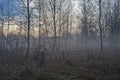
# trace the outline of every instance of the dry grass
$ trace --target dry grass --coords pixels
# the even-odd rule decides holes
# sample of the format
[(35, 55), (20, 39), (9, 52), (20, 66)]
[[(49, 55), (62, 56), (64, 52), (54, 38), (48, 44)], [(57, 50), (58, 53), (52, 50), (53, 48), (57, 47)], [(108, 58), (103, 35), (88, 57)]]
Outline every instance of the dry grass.
[(0, 58), (1, 60), (0, 67), (0, 80), (119, 80), (120, 78), (120, 62), (119, 64), (120, 58), (119, 58), (120, 56), (119, 51), (112, 52), (110, 51), (104, 51), (101, 56), (100, 51), (71, 51), (73, 52), (69, 53), (69, 61), (70, 61), (72, 65), (68, 65), (64, 63), (62, 56), (55, 57), (50, 55), (47, 55), (46, 58), (46, 64), (42, 66), (37, 66), (37, 62), (32, 57), (28, 60), (24, 59), (11, 58), (9, 54), (9, 56), (4, 56), (4, 59), (2, 55)]

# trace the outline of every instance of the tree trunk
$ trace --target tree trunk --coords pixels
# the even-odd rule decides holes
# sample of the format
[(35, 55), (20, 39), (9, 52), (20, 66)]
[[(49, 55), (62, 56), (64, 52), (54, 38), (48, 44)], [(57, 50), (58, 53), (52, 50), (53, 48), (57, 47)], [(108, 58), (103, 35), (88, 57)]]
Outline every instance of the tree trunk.
[(27, 50), (26, 57), (28, 58), (29, 57), (30, 49), (30, 17), (29, 4), (29, 0), (27, 0), (27, 21), (28, 25), (27, 23), (28, 30), (27, 37)]
[(103, 39), (102, 34), (103, 36), (102, 29), (102, 24), (101, 21), (102, 23), (101, 19), (102, 21), (101, 14), (102, 16), (101, 6), (102, 0), (99, 0), (99, 22), (100, 34), (100, 50), (103, 51)]
[(56, 36), (57, 38), (56, 26), (56, 0), (54, 0), (53, 5), (53, 18), (54, 30), (54, 42), (53, 47), (55, 53), (56, 51), (56, 44), (57, 40)]

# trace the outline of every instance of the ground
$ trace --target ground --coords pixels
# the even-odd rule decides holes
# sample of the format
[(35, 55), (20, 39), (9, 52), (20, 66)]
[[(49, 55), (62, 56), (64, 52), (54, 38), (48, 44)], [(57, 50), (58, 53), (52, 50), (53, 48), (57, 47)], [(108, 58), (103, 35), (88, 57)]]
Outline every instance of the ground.
[(46, 55), (45, 65), (39, 66), (37, 65), (37, 61), (35, 60), (33, 56), (28, 59), (22, 58), (23, 59), (19, 59), (16, 57), (12, 57), (1, 54), (0, 59), (1, 60), (0, 67), (0, 80), (119, 80), (120, 78), (120, 65), (119, 60), (120, 62), (120, 56), (119, 51), (115, 50), (115, 51), (108, 50), (110, 51), (99, 52), (101, 51), (72, 51), (69, 53), (69, 57), (68, 60), (70, 64), (66, 63), (60, 55), (56, 57), (53, 57), (53, 55)]

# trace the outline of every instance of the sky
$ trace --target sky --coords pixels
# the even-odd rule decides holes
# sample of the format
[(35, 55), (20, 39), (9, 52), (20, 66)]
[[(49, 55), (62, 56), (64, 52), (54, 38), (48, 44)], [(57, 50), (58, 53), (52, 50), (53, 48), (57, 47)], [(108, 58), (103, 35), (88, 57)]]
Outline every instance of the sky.
[[(18, 9), (18, 3), (19, 3), (19, 0), (0, 0), (0, 15), (8, 16), (8, 14), (9, 14), (9, 16), (14, 16), (18, 14), (17, 12), (18, 12), (17, 9)], [(9, 13), (10, 13), (10, 14)]]
[[(4, 16), (8, 16), (9, 13), (9, 17), (13, 17), (14, 16), (19, 15), (19, 11), (16, 10), (19, 10), (19, 1), (21, 0), (0, 0), (0, 15)], [(79, 0), (72, 0), (72, 2), (74, 3), (74, 7), (76, 10), (77, 6), (77, 1)]]

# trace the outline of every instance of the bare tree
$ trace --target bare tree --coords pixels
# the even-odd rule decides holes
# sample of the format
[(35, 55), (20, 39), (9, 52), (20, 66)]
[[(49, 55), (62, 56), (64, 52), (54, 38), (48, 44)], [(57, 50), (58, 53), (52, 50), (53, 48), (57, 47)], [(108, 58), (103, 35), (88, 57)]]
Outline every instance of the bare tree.
[(103, 36), (102, 29), (102, 9), (101, 11), (102, 5), (102, 0), (99, 0), (99, 23), (100, 35), (100, 46), (101, 44), (100, 50), (103, 51), (103, 39), (102, 34)]
[(29, 4), (29, 0), (27, 0), (27, 24), (28, 30), (27, 37), (28, 35), (27, 40), (27, 50), (26, 57), (28, 58), (29, 57), (30, 49), (30, 11)]
[(8, 18), (8, 26), (7, 30), (7, 34), (8, 36), (9, 32), (10, 21), (9, 17), (10, 19), (10, 1), (8, 0), (8, 10), (7, 14)]
[(56, 8), (58, 0), (49, 0), (50, 5), (52, 13), (53, 22), (54, 32), (54, 40), (53, 47), (53, 51), (56, 52), (56, 47), (57, 39), (57, 35), (56, 22), (56, 16), (57, 6)]
[(1, 44), (1, 49), (3, 49), (3, 45), (4, 41), (3, 36), (4, 38), (4, 13), (3, 0), (0, 4), (0, 22), (1, 26), (0, 27), (0, 31), (1, 35), (0, 36), (1, 42), (2, 46)]

